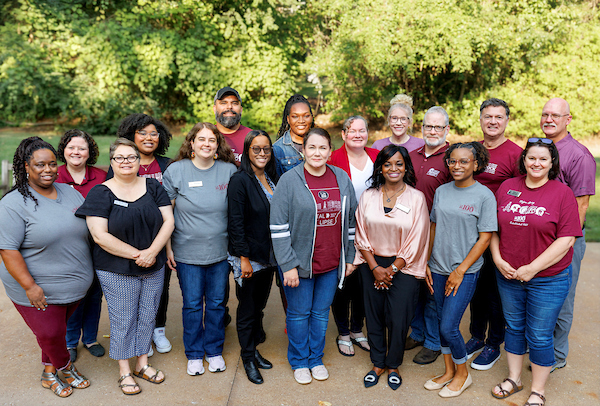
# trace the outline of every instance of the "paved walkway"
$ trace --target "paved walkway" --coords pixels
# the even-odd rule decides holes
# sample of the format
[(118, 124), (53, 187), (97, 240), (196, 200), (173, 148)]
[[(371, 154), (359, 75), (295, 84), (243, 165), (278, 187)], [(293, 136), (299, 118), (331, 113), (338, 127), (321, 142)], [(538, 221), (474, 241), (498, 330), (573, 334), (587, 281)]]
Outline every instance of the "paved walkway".
[[(491, 398), (490, 389), (504, 378), (507, 372), (505, 353), (490, 371), (472, 371), (474, 383), (460, 398), (442, 399), (434, 392), (429, 392), (422, 388), (425, 381), (443, 371), (443, 361), (441, 357), (432, 365), (420, 366), (411, 362), (418, 349), (408, 351), (400, 371), (404, 384), (396, 391), (389, 389), (384, 375), (378, 385), (367, 390), (363, 387), (362, 378), (371, 368), (368, 353), (358, 350), (353, 358), (340, 356), (335, 347), (336, 330), (332, 318), (328, 330), (324, 361), (330, 372), (329, 380), (301, 386), (294, 381), (286, 356), (287, 341), (284, 331), (284, 318), (277, 289), (273, 289), (266, 312), (265, 325), (267, 340), (260, 348), (262, 354), (274, 363), (274, 368), (263, 373), (265, 381), (264, 385), (255, 385), (247, 381), (239, 355), (239, 348), (234, 323), (226, 329), (225, 356), (227, 367), (226, 372), (214, 374), (207, 372), (198, 378), (186, 375), (186, 360), (183, 348), (181, 318), (181, 295), (175, 274), (172, 281), (167, 334), (173, 345), (173, 350), (167, 354), (155, 354), (151, 359), (152, 364), (165, 371), (167, 380), (158, 386), (141, 380), (142, 394), (133, 397), (123, 396), (117, 386), (118, 370), (116, 362), (107, 357), (95, 358), (80, 346), (77, 366), (93, 383), (87, 390), (75, 390), (73, 395), (66, 399), (60, 399), (41, 386), (39, 380), (42, 369), (39, 349), (33, 335), (4, 293), (4, 289), (0, 289), (0, 367), (1, 374), (0, 405), (210, 405), (303, 405), (320, 406), (330, 404), (334, 406), (357, 405), (521, 405), (526, 401), (532, 373), (525, 368), (523, 375), (526, 390), (504, 401)], [(566, 367), (551, 374), (547, 387), (547, 406), (583, 404), (600, 404), (600, 247), (600, 243), (588, 244), (578, 288), (575, 321), (570, 335), (571, 351)], [(102, 336), (109, 333), (108, 317), (104, 306), (100, 327), (99, 341), (108, 349), (108, 339)], [(468, 315), (464, 316), (461, 330), (468, 339)], [(237, 303), (233, 294), (229, 305), (235, 310)]]

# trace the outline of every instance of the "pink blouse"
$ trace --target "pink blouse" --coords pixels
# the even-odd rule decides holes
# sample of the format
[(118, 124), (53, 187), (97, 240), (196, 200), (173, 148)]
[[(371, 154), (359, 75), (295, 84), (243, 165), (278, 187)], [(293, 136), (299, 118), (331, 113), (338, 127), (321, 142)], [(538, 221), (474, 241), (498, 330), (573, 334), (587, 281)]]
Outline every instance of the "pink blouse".
[(395, 206), (389, 213), (384, 213), (382, 189), (368, 189), (362, 194), (356, 213), (356, 224), (355, 245), (357, 250), (353, 264), (357, 265), (366, 262), (359, 250), (366, 250), (375, 255), (386, 257), (396, 256), (405, 260), (406, 264), (401, 271), (406, 274), (420, 278), (424, 278), (426, 273), (427, 255), (429, 246), (430, 224), (428, 211), (425, 197), (423, 193), (407, 185), (405, 191), (397, 198)]

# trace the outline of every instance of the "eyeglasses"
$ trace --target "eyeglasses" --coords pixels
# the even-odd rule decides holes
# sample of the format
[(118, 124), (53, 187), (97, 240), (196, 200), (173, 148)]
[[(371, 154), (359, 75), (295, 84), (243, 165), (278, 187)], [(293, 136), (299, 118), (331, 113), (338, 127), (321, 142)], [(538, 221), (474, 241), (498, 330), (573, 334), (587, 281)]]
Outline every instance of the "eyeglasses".
[(469, 162), (476, 160), (474, 159), (458, 159), (454, 159), (450, 158), (452, 159), (447, 159), (446, 162), (449, 167), (453, 167), (454, 166), (458, 163), (461, 166), (465, 166), (469, 164)]
[(570, 114), (562, 114), (564, 115), (555, 114), (543, 113), (541, 116), (541, 117), (543, 120), (547, 120), (549, 116), (550, 117), (554, 120), (557, 120), (565, 116), (567, 116)]
[(437, 132), (439, 133), (444, 131), (444, 129), (448, 126), (437, 126), (427, 125), (423, 125), (423, 129), (427, 132), (431, 131), (433, 129)]
[(253, 154), (259, 155), (262, 150), (266, 156), (267, 155), (271, 154), (272, 148), (269, 146), (262, 147), (254, 146), (250, 149), (255, 153)]
[(405, 124), (406, 123), (410, 120), (408, 117), (404, 117), (392, 116), (389, 118), (389, 122), (392, 124), (394, 124), (398, 122)]
[(111, 159), (117, 163), (120, 164), (126, 161), (130, 163), (132, 163), (139, 159), (139, 157), (135, 155), (130, 155), (126, 157), (120, 156), (116, 156), (112, 158)]
[(546, 138), (542, 138), (532, 137), (534, 138), (529, 138), (527, 142), (533, 144), (540, 142), (548, 145), (553, 143), (554, 142), (550, 139)]
[(157, 132), (152, 132), (148, 133), (145, 131), (136, 131), (138, 134), (144, 138), (145, 138), (149, 135), (150, 137), (155, 138), (159, 137), (160, 134)]

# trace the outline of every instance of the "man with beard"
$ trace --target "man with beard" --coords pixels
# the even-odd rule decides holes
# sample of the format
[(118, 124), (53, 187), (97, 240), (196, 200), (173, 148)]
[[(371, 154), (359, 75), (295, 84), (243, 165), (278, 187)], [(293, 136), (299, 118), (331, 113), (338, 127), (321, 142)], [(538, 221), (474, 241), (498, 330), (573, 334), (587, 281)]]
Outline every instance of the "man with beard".
[[(472, 337), (466, 344), (468, 359), (481, 350), (481, 352), (471, 364), (472, 369), (483, 370), (490, 370), (501, 356), (500, 347), (504, 340), (505, 332), (505, 322), (495, 274), (496, 270), (489, 248), (483, 254), (484, 262), (470, 306), (471, 315), (470, 332)], [(480, 107), (480, 124), (484, 137), (482, 144), (489, 150), (490, 160), (484, 172), (475, 176), (475, 180), (486, 186), (495, 194), (503, 181), (520, 175), (518, 167), (518, 163), (522, 148), (504, 136), (508, 124), (510, 111), (506, 102), (496, 98), (491, 98), (483, 102)]]
[(581, 226), (583, 230), (583, 237), (577, 238), (573, 246), (572, 273), (572, 283), (567, 297), (561, 309), (554, 332), (554, 347), (555, 363), (550, 372), (565, 366), (568, 353), (568, 335), (570, 331), (573, 319), (574, 302), (577, 282), (586, 246), (585, 241), (585, 229), (584, 224), (586, 212), (588, 208), (590, 196), (595, 194), (595, 185), (596, 163), (593, 156), (587, 148), (573, 138), (567, 128), (572, 119), (568, 102), (560, 98), (555, 98), (548, 101), (544, 106), (541, 117), (540, 126), (546, 137), (554, 142), (559, 153), (560, 165), (560, 172), (557, 179), (571, 188), (576, 198), (580, 217)]
[[(436, 188), (452, 180), (444, 160), (444, 156), (449, 144), (446, 140), (449, 130), (449, 117), (447, 113), (442, 107), (433, 106), (425, 114), (422, 127), (422, 134), (425, 145), (411, 152), (410, 157), (417, 177), (416, 188), (424, 193), (429, 211), (431, 211)], [(420, 288), (419, 301), (411, 325), (411, 333), (406, 342), (405, 349), (409, 350), (423, 344), (421, 351), (414, 356), (413, 362), (424, 365), (434, 362), (441, 353), (441, 348), (439, 332), (439, 325), (435, 301), (423, 281)]]
[(213, 109), (215, 116), (217, 129), (223, 134), (227, 142), (234, 152), (236, 166), (240, 165), (244, 142), (246, 135), (252, 130), (240, 124), (242, 111), (242, 102), (241, 98), (236, 90), (230, 87), (224, 87), (217, 92), (214, 99)]

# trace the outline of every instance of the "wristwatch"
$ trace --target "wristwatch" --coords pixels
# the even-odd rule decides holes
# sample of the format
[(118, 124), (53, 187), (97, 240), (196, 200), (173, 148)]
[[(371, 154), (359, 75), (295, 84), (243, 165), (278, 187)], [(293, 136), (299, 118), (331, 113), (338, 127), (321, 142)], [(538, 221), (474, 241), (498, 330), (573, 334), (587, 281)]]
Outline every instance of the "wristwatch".
[(391, 267), (393, 272), (396, 273), (398, 272), (398, 270), (397, 266), (393, 263), (392, 262)]

